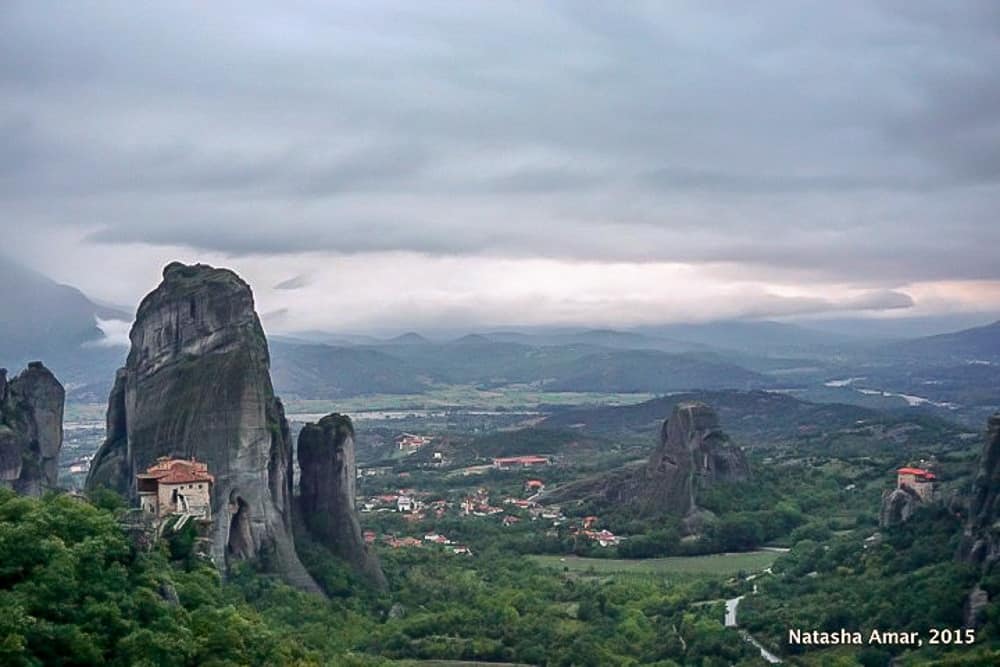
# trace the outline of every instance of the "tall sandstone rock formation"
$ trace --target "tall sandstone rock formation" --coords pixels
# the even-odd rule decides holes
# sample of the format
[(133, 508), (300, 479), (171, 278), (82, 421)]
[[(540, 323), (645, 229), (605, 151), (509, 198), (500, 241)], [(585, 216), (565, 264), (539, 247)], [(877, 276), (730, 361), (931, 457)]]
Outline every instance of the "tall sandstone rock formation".
[(908, 521), (916, 511), (924, 502), (917, 493), (908, 487), (904, 487), (888, 490), (883, 493), (879, 517), (879, 528), (888, 528)]
[(299, 433), (297, 450), (300, 469), (300, 489), (299, 506), (303, 523), (311, 537), (345, 560), (377, 587), (385, 588), (387, 584), (376, 555), (368, 550), (363, 540), (355, 508), (356, 486), (355, 446), (353, 424), (348, 416), (335, 413), (324, 417), (317, 423), (307, 423)]
[(86, 487), (106, 486), (135, 499), (135, 476), (162, 456), (193, 457), (207, 463), (215, 479), (212, 494), (211, 556), (220, 567), (238, 560), (257, 559), (301, 589), (320, 591), (297, 557), (292, 536), (292, 445), (282, 405), (274, 394), (269, 373), (269, 351), (249, 286), (232, 271), (201, 265), (171, 264), (164, 269), (162, 283), (141, 302), (130, 334), (131, 346), (125, 367), (118, 371), (107, 410), (107, 438), (94, 459)]
[(728, 436), (721, 430), (717, 413), (708, 405), (698, 402), (685, 402), (676, 405), (670, 417), (663, 423), (658, 444), (650, 456), (646, 466), (638, 469), (627, 467), (594, 478), (571, 484), (546, 494), (547, 502), (562, 502), (573, 499), (598, 498), (611, 503), (630, 505), (644, 515), (670, 514), (684, 518), (686, 531), (693, 533), (700, 532), (702, 520), (707, 515), (697, 504), (699, 492), (715, 484), (747, 480), (750, 476), (749, 464), (742, 450), (730, 443)]
[(8, 383), (5, 369), (0, 369), (0, 486), (11, 488), (20, 494), (38, 496), (47, 490), (56, 488), (58, 479), (58, 458), (63, 439), (63, 419), (65, 392), (63, 387), (49, 370), (40, 362), (31, 362), (26, 370)]
[(640, 488), (640, 503), (649, 510), (688, 516), (697, 511), (697, 495), (700, 490), (717, 483), (745, 480), (749, 477), (749, 466), (742, 450), (730, 444), (728, 436), (721, 430), (717, 413), (706, 404), (698, 402), (687, 402), (676, 405), (670, 418), (663, 423), (659, 445), (651, 455), (645, 470), (645, 478)]
[(975, 481), (960, 553), (960, 558), (968, 562), (981, 565), (986, 572), (1000, 560), (1000, 413), (996, 413), (988, 420), (986, 441), (980, 458), (978, 474)]

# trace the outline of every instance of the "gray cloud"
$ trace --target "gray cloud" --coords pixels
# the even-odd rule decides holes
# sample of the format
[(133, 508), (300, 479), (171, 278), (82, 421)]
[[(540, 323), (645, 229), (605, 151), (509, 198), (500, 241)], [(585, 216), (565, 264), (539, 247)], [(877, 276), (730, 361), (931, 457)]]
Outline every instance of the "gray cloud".
[(309, 285), (311, 282), (307, 276), (303, 275), (298, 275), (274, 285), (274, 290), (296, 290)]
[[(542, 257), (577, 261), (704, 264), (747, 278), (773, 276), (865, 286), (873, 308), (905, 308), (907, 296), (892, 289), (925, 280), (1000, 280), (1000, 228), (995, 219), (1000, 192), (1000, 13), (996, 2), (714, 3), (413, 3), (398, 1), (353, 4), (177, 3), (156, 7), (95, 3), (49, 11), (30, 1), (0, 7), (0, 216), (39, 235), (78, 228), (90, 243), (177, 246), (235, 256), (325, 252), (350, 255), (404, 250), (441, 256)], [(277, 288), (296, 289), (294, 277)]]

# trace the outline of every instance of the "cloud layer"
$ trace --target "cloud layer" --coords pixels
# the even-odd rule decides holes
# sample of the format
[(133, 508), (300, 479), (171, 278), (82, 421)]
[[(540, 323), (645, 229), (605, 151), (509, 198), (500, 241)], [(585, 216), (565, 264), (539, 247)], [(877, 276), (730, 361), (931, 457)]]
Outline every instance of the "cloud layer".
[[(395, 302), (401, 288), (418, 311), (461, 319), (463, 310), (431, 278), (444, 260), (457, 260), (466, 271), (490, 273), (501, 264), (537, 280), (504, 302), (508, 289), (481, 285), (478, 298), (502, 319), (570, 310), (584, 321), (634, 307), (636, 292), (617, 292), (587, 311), (585, 273), (613, 283), (620, 266), (633, 266), (644, 298), (670, 306), (685, 291), (716, 302), (698, 311), (764, 317), (794, 311), (920, 309), (914, 285), (992, 285), (999, 281), (1000, 125), (1000, 7), (992, 1), (960, 3), (884, 2), (655, 3), (318, 3), (172, 3), (155, 8), (107, 3), (69, 5), (54, 13), (33, 2), (5, 3), (0, 12), (0, 222), (12, 246), (38, 267), (105, 297), (132, 300), (151, 286), (135, 261), (181, 254), (245, 266), (282, 266), (273, 279), (291, 328), (312, 319), (294, 301), (298, 292), (336, 293), (348, 282), (323, 270), (344, 258), (356, 269), (383, 275), (381, 264), (404, 258), (412, 276), (371, 296), (374, 304)], [(688, 281), (656, 285), (666, 267), (682, 267)], [(369, 304), (359, 324), (389, 321), (392, 316)], [(113, 258), (97, 278), (87, 268), (94, 257)], [(40, 249), (63, 248), (58, 262)], [(584, 282), (552, 288), (567, 277)], [(553, 272), (540, 277), (537, 261)]]

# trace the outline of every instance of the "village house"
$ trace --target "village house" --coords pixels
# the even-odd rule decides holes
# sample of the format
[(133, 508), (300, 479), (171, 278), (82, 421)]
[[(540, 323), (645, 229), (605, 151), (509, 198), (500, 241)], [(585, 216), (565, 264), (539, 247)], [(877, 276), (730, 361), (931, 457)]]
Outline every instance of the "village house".
[(534, 493), (540, 492), (544, 490), (545, 486), (542, 480), (534, 479), (530, 479), (525, 482), (524, 488), (525, 492)]
[(924, 469), (911, 467), (905, 467), (897, 469), (897, 488), (908, 488), (918, 495), (922, 501), (927, 502), (933, 500), (936, 477), (934, 474)]
[(430, 443), (432, 439), (431, 437), (418, 435), (409, 433), (402, 433), (396, 440), (397, 447), (399, 451), (408, 452), (413, 452)]
[(176, 514), (188, 514), (204, 520), (210, 520), (212, 516), (211, 505), (211, 489), (215, 479), (208, 471), (207, 464), (193, 459), (180, 459), (161, 457), (143, 473), (136, 475), (138, 494), (142, 511), (159, 519)]
[(396, 549), (401, 548), (418, 547), (422, 545), (422, 543), (419, 539), (411, 537), (396, 538), (395, 536), (386, 536), (384, 539), (385, 543), (392, 548)]
[(531, 467), (544, 465), (548, 465), (550, 460), (546, 457), (535, 455), (529, 455), (527, 456), (503, 457), (493, 459), (493, 468), (502, 470), (509, 469), (516, 467)]
[(414, 508), (414, 503), (412, 497), (405, 495), (399, 495), (396, 499), (396, 507), (398, 512), (412, 512)]

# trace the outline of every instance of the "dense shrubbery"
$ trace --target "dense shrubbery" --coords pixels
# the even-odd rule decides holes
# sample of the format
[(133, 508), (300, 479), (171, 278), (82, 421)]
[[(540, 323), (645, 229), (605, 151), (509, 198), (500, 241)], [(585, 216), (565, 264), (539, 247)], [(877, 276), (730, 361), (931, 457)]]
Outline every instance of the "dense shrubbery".
[(720, 609), (690, 607), (689, 602), (722, 593), (699, 581), (681, 585), (654, 578), (618, 582), (559, 576), (514, 556), (492, 552), (470, 559), (428, 550), (389, 553), (384, 562), (393, 587), (390, 596), (380, 596), (359, 586), (345, 569), (319, 548), (303, 548), (303, 558), (328, 590), (343, 597), (324, 602), (245, 567), (236, 569), (224, 584), (213, 567), (190, 555), (190, 540), (182, 532), (149, 553), (134, 550), (110, 511), (76, 498), (54, 495), (41, 499), (22, 498), (0, 490), (0, 663), (8, 665), (106, 664), (117, 665), (186, 665), (379, 664), (376, 654), (399, 658), (444, 658), (518, 661), (557, 665), (673, 664), (667, 658), (724, 665), (752, 655), (752, 651), (733, 631), (722, 628)]
[[(428, 519), (416, 526), (394, 513), (365, 514), (368, 527), (404, 534), (438, 531), (473, 546), (474, 557), (454, 555), (431, 547), (381, 552), (391, 590), (383, 594), (365, 588), (352, 571), (321, 547), (299, 537), (298, 547), (304, 563), (331, 597), (324, 602), (245, 566), (236, 568), (223, 583), (214, 567), (193, 554), (194, 533), (174, 531), (151, 552), (135, 550), (115, 521), (121, 500), (107, 493), (86, 501), (58, 494), (31, 500), (0, 490), (0, 664), (217, 665), (372, 665), (398, 659), (448, 659), (519, 662), (542, 665), (592, 665), (757, 664), (756, 650), (733, 630), (722, 628), (722, 599), (750, 591), (752, 583), (710, 578), (558, 572), (542, 568), (519, 554), (543, 551), (609, 556), (616, 553), (529, 520), (504, 528), (495, 517)], [(759, 474), (758, 484), (734, 485), (728, 494), (708, 494), (717, 516), (705, 525), (703, 540), (683, 542), (678, 520), (667, 517), (642, 518), (609, 509), (601, 514), (601, 523), (632, 538), (619, 547), (617, 556), (642, 557), (712, 550), (740, 550), (777, 538), (795, 543), (791, 551), (774, 563), (774, 576), (757, 577), (761, 592), (743, 600), (740, 622), (765, 642), (781, 647), (788, 628), (922, 630), (960, 625), (963, 598), (979, 574), (953, 561), (960, 522), (943, 510), (926, 509), (902, 526), (885, 532), (882, 544), (863, 546), (864, 530), (840, 535), (843, 526), (869, 526), (876, 505), (864, 508), (869, 491), (848, 495), (836, 474), (801, 467)], [(800, 657), (815, 664), (884, 664), (892, 651), (869, 647), (859, 652), (807, 652)], [(978, 659), (985, 665), (995, 656), (986, 644), (941, 656), (947, 665)], [(986, 643), (998, 636), (999, 613), (993, 604), (979, 638)], [(981, 581), (992, 596), (1000, 595), (1000, 575)], [(503, 478), (512, 494), (522, 482)]]
[[(954, 561), (960, 522), (941, 507), (921, 509), (907, 524), (885, 531), (883, 542), (866, 546), (856, 535), (824, 542), (803, 540), (773, 566), (776, 576), (762, 581), (763, 594), (748, 598), (741, 611), (742, 619), (755, 634), (778, 645), (786, 643), (788, 627), (833, 631), (843, 629), (868, 633), (872, 630), (919, 631), (925, 636), (929, 628), (961, 628), (963, 602), (979, 573)], [(980, 631), (980, 641), (997, 636), (995, 627)], [(886, 646), (878, 649), (890, 653), (898, 653), (906, 647)], [(802, 646), (784, 646), (791, 653), (804, 652)]]
[[(238, 577), (235, 585), (223, 585), (214, 567), (191, 560), (185, 552), (179, 565), (168, 562), (173, 543), (149, 553), (136, 552), (109, 511), (65, 495), (51, 495), (39, 500), (20, 497), (0, 488), (0, 665), (108, 664), (113, 665), (240, 665), (319, 664), (331, 650), (344, 651), (350, 636), (342, 612), (266, 578), (250, 574)], [(329, 633), (330, 623), (344, 626), (344, 632)]]

